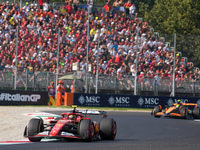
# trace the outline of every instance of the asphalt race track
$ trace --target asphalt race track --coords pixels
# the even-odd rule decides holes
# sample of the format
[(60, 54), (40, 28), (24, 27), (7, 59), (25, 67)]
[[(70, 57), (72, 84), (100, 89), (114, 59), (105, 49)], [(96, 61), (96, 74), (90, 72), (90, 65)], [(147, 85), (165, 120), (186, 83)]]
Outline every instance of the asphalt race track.
[[(200, 150), (200, 121), (195, 121), (192, 119), (186, 120), (182, 119), (162, 118), (155, 118), (151, 116), (149, 112), (108, 112), (108, 117), (114, 118), (116, 120), (118, 129), (116, 139), (113, 141), (96, 141), (92, 142), (68, 141), (55, 141), (35, 143), (31, 143), (11, 145), (6, 145), (0, 146), (0, 150), (62, 150), (170, 150), (186, 150), (190, 149), (195, 150)], [(98, 121), (102, 118), (99, 116), (94, 116), (91, 118)], [(60, 114), (63, 112), (50, 112), (48, 113)]]

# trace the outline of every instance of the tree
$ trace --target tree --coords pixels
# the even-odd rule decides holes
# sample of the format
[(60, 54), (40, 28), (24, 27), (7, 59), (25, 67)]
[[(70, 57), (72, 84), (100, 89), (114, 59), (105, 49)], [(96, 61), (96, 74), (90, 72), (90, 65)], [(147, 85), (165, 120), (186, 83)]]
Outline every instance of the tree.
[(154, 5), (150, 12), (146, 12), (144, 16), (144, 19), (148, 21), (154, 28), (155, 30), (159, 32), (164, 31), (167, 33), (171, 33), (190, 34), (200, 34), (200, 24), (198, 19), (200, 18), (200, 8), (199, 10), (200, 5), (200, 1), (188, 0), (167, 0), (169, 1), (163, 0), (156, 0)]
[[(196, 0), (156, 0), (154, 5), (151, 10), (149, 6), (141, 2), (139, 6), (139, 13), (143, 14), (143, 20), (148, 22), (154, 29), (154, 31), (161, 33), (172, 34), (177, 33), (177, 50), (181, 52), (182, 52), (183, 56), (184, 56), (188, 57), (189, 61), (192, 61), (195, 65), (196, 66), (200, 66), (200, 36), (195, 36), (200, 34), (200, 24), (199, 20), (200, 16), (200, 1)], [(171, 40), (169, 39), (169, 42), (174, 42)]]

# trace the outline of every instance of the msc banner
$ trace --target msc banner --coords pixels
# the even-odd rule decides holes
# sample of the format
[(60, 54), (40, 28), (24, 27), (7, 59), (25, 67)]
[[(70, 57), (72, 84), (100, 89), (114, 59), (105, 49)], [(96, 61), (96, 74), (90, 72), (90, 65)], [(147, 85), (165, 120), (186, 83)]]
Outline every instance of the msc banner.
[(0, 105), (47, 105), (48, 101), (48, 94), (47, 92), (33, 91), (28, 91), (12, 90), (0, 90)]
[(85, 94), (75, 93), (74, 96), (74, 105), (84, 106), (103, 107), (118, 107), (137, 108), (152, 108), (156, 106), (157, 105), (161, 105), (163, 108), (166, 104), (167, 105), (171, 106), (174, 102), (175, 104), (178, 99), (181, 99), (182, 102), (187, 103), (197, 103), (200, 108), (200, 98), (196, 97), (195, 98), (187, 97), (174, 97), (148, 96), (144, 96), (124, 95), (111, 95)]

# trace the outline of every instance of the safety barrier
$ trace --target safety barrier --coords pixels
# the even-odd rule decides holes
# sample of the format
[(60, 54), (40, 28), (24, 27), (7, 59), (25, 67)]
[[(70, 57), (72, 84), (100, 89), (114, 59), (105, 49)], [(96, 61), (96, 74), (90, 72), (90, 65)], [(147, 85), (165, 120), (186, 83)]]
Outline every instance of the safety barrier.
[(48, 93), (44, 91), (28, 91), (12, 90), (0, 90), (0, 106), (3, 105), (47, 105), (48, 99)]
[[(76, 93), (74, 94), (73, 103), (75, 105), (81, 106), (98, 107), (114, 107), (133, 108), (153, 108), (158, 105), (161, 105), (164, 109), (165, 105), (172, 106), (172, 104), (177, 102), (178, 98), (179, 99), (184, 103), (197, 103), (199, 108), (200, 106), (200, 97), (194, 97), (196, 98), (188, 97), (174, 97), (154, 96), (141, 96), (127, 95), (107, 94), (86, 94)], [(72, 101), (72, 99), (69, 99), (69, 101)]]
[[(183, 103), (197, 103), (199, 108), (200, 106), (200, 97), (178, 97), (156, 96), (149, 96), (139, 95), (135, 96), (133, 95), (111, 94), (93, 94), (77, 93), (73, 93), (65, 92), (65, 96), (58, 95), (57, 94), (56, 102), (56, 106), (60, 106), (62, 105), (67, 106), (76, 105), (80, 106), (97, 107), (111, 107), (132, 108), (152, 108), (160, 104), (163, 108), (166, 105), (171, 106), (174, 102), (175, 104), (179, 98)], [(47, 105), (47, 104), (49, 100), (48, 93), (46, 92), (33, 91), (5, 90), (0, 90), (0, 105)], [(59, 96), (60, 96), (60, 100), (59, 101)]]

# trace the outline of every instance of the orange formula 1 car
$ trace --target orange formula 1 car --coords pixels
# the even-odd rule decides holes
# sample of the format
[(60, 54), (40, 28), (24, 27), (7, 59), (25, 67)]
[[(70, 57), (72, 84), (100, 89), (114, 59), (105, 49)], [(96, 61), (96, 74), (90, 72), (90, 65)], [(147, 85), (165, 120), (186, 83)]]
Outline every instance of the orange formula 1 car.
[(200, 117), (200, 109), (196, 103), (182, 103), (180, 107), (179, 108), (175, 107), (179, 104), (175, 103), (172, 103), (174, 104), (170, 107), (166, 106), (165, 110), (163, 112), (162, 109), (161, 105), (157, 106), (155, 106), (151, 113), (152, 116), (153, 114), (153, 116), (158, 118), (162, 116), (165, 117), (167, 117), (182, 118), (187, 119), (189, 117), (193, 117), (195, 119), (199, 119)]

